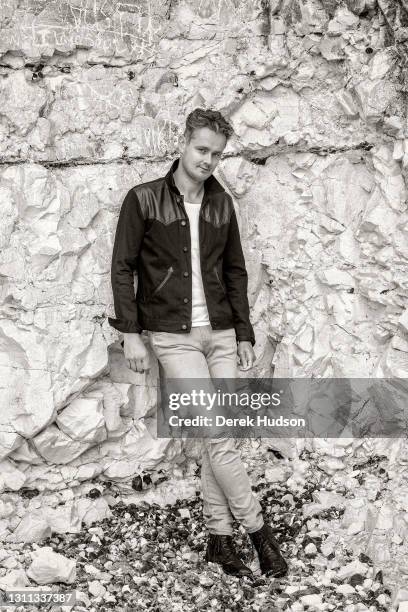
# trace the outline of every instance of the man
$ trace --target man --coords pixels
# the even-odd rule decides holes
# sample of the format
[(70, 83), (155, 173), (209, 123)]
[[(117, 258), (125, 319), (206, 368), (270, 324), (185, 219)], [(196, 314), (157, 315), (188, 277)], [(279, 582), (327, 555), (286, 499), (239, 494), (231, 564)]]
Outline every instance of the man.
[[(184, 135), (181, 139), (181, 156), (174, 161), (166, 176), (135, 186), (127, 193), (121, 208), (114, 243), (111, 276), (116, 318), (109, 318), (109, 324), (124, 334), (124, 353), (130, 368), (137, 372), (149, 370), (149, 355), (140, 334), (147, 329), (151, 346), (166, 378), (237, 378), (237, 357), (242, 369), (247, 370), (253, 366), (255, 337), (250, 321), (247, 293), (248, 280), (233, 201), (213, 175), (233, 129), (219, 112), (197, 108), (187, 116)], [(285, 575), (287, 567), (269, 526), (264, 523), (260, 504), (251, 490), (250, 482), (234, 439), (230, 438), (203, 438), (201, 477), (203, 493), (203, 511), (209, 537), (205, 560), (221, 564), (225, 572), (238, 576), (251, 575), (251, 571), (240, 559), (234, 548), (232, 538), (233, 516), (244, 526), (257, 550), (262, 571), (273, 576)], [(134, 270), (138, 276), (137, 292), (135, 297), (133, 279)]]

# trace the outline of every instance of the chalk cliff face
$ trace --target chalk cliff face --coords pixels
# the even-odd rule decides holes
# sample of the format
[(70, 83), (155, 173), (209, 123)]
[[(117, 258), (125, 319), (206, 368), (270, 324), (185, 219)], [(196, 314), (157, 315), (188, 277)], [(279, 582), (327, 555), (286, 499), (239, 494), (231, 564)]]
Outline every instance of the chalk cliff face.
[[(197, 106), (221, 110), (236, 129), (216, 174), (236, 200), (250, 281), (249, 294), (258, 360), (254, 376), (406, 377), (408, 372), (408, 217), (406, 201), (408, 146), (406, 107), (408, 13), (405, 0), (261, 0), (148, 0), (135, 3), (97, 0), (7, 0), (0, 13), (0, 244), (0, 490), (10, 492), (32, 487), (42, 491), (60, 491), (97, 477), (123, 482), (144, 471), (171, 470), (184, 457), (182, 443), (154, 439), (157, 363), (147, 376), (127, 370), (118, 335), (106, 322), (113, 313), (110, 279), (110, 258), (120, 204), (131, 185), (163, 175), (177, 153), (177, 140), (187, 113)], [(375, 453), (381, 447), (395, 463), (406, 451), (403, 443), (314, 443), (308, 445), (320, 455), (329, 475), (341, 471), (357, 452)], [(0, 517), (0, 534), (8, 537), (21, 518), (12, 517), (8, 500)], [(287, 455), (296, 456), (303, 445), (294, 443)]]

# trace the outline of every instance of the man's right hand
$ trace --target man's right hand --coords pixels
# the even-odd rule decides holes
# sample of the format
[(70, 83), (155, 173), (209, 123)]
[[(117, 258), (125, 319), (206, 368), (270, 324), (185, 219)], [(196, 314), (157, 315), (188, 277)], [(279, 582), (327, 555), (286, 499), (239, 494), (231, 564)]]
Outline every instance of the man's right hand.
[(129, 368), (136, 372), (142, 373), (150, 370), (150, 360), (148, 350), (147, 350), (140, 334), (138, 333), (124, 333), (124, 356), (128, 363)]

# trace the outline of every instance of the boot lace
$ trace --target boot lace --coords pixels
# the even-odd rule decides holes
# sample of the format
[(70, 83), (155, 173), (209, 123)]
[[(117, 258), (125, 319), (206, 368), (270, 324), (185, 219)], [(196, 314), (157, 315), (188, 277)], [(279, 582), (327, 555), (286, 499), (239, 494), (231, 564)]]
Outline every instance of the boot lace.
[(215, 542), (214, 551), (217, 553), (223, 553), (226, 560), (231, 558), (236, 557), (236, 553), (234, 549), (232, 540), (232, 536), (224, 535), (220, 535), (215, 538)]
[(269, 529), (265, 529), (260, 535), (258, 539), (258, 550), (259, 554), (271, 556), (274, 560), (279, 561), (281, 560), (278, 543), (277, 543)]

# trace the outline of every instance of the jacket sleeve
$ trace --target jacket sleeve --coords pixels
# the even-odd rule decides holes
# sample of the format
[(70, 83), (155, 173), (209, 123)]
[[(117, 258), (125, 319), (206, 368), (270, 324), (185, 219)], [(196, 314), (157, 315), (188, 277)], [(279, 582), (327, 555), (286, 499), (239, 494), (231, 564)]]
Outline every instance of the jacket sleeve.
[(125, 197), (120, 210), (116, 231), (113, 249), (111, 267), (111, 281), (114, 303), (115, 314), (116, 318), (108, 317), (109, 324), (120, 332), (127, 333), (139, 333), (143, 331), (138, 321), (137, 306), (134, 289), (134, 272), (137, 267), (137, 261), (144, 234), (145, 224), (137, 195), (131, 188)]
[(236, 214), (232, 202), (231, 203), (233, 208), (230, 220), (227, 241), (223, 256), (223, 274), (227, 289), (227, 294), (232, 308), (237, 341), (250, 341), (253, 347), (255, 343), (255, 337), (249, 316), (249, 306), (247, 293), (248, 289), (248, 278), (241, 244), (240, 235)]

